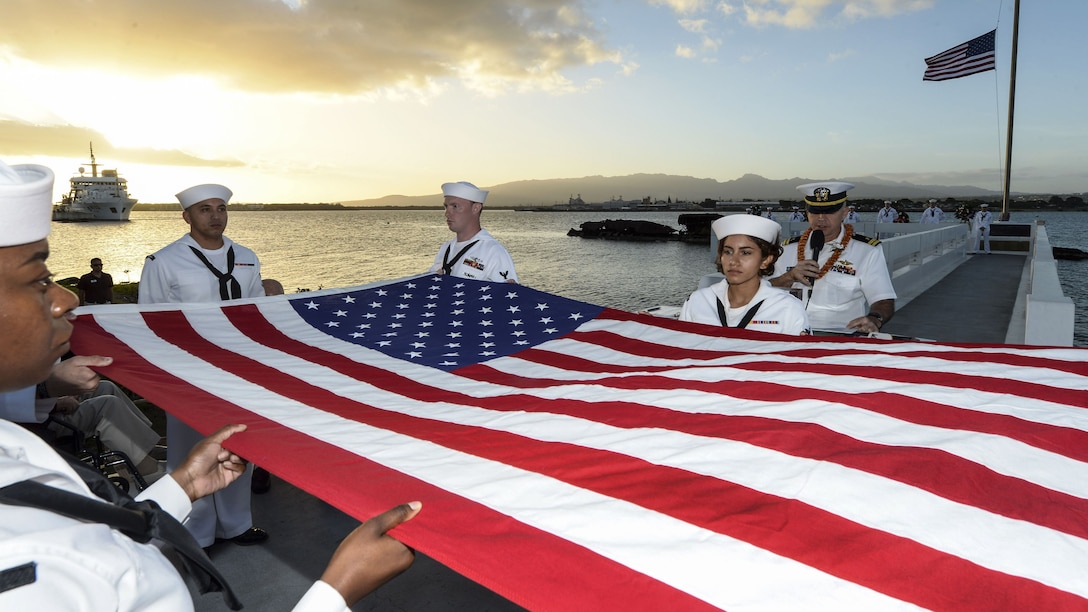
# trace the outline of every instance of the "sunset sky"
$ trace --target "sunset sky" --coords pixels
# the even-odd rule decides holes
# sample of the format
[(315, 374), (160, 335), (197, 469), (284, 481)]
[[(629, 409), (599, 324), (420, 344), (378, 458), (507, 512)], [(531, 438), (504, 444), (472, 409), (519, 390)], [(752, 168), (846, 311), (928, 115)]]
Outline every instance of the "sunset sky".
[[(198, 182), (224, 182), (242, 202), (323, 202), (437, 193), (444, 181), (469, 180), (483, 187), (519, 180), (662, 173), (728, 180), (752, 173), (773, 179), (863, 176), (1001, 190), (1014, 0), (401, 0), (377, 3), (354, 0), (0, 0), (0, 158), (9, 163), (43, 163), (56, 171), (58, 197), (94, 142), (98, 161), (128, 177), (131, 194), (145, 202), (173, 202), (173, 193)], [(1088, 124), (1083, 113), (1088, 81), (1082, 39), (1088, 11), (1085, 0), (1025, 0), (1021, 9), (1012, 190), (1067, 193), (1088, 191)], [(923, 82), (924, 59), (997, 27), (998, 70), (947, 82)]]

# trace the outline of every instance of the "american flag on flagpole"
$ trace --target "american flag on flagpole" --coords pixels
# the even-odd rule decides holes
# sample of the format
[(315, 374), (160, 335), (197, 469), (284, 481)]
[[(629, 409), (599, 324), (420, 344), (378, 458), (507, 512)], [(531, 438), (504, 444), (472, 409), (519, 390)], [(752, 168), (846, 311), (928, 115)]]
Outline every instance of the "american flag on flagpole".
[(996, 29), (934, 56), (925, 59), (926, 66), (923, 81), (940, 81), (953, 79), (995, 69), (995, 45)]
[(412, 498), (425, 502), (422, 514), (394, 531), (395, 537), (524, 607), (545, 610), (1000, 608), (1051, 610), (1088, 609), (1088, 351), (1076, 348), (934, 344), (846, 338), (792, 337), (673, 321), (585, 304), (517, 285), (424, 276), (388, 284), (204, 305), (103, 306), (80, 309), (73, 345), (77, 353), (115, 356), (107, 374), (206, 433), (233, 421), (249, 425), (231, 448), (360, 520)]

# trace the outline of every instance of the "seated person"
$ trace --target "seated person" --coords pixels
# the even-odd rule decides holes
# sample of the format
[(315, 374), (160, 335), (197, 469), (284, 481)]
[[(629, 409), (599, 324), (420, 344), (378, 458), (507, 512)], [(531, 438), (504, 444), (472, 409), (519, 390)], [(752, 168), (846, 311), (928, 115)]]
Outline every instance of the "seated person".
[(779, 224), (766, 218), (739, 214), (722, 217), (713, 222), (712, 228), (718, 238), (718, 266), (726, 278), (717, 284), (693, 292), (681, 309), (679, 320), (795, 335), (808, 334), (808, 319), (802, 303), (786, 291), (772, 287), (765, 278), (773, 273), (775, 262), (782, 253), (782, 247), (778, 245)]
[[(123, 453), (133, 462), (149, 484), (165, 474), (165, 447), (158, 446), (161, 437), (151, 426), (151, 422), (137, 406), (111, 381), (101, 381), (94, 392), (78, 396), (64, 396), (57, 398), (39, 398), (36, 403), (40, 408), (50, 409), (49, 414), (90, 436), (95, 435), (110, 449)], [(58, 425), (51, 425), (50, 429), (62, 434), (66, 431)]]

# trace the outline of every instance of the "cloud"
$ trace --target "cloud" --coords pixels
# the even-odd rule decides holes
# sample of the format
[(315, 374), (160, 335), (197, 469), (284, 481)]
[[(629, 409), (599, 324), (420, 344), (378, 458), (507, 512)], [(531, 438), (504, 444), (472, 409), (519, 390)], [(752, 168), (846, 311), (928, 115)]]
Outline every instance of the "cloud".
[(691, 48), (680, 44), (678, 44), (675, 51), (675, 55), (682, 58), (689, 59), (694, 58), (696, 55), (695, 51)]
[(663, 5), (670, 8), (675, 12), (681, 14), (688, 14), (700, 12), (706, 8), (707, 4), (707, 0), (649, 0), (649, 4), (657, 6)]
[(460, 78), (490, 91), (498, 87), (552, 89), (571, 86), (561, 75), (568, 68), (607, 63), (624, 65), (621, 53), (608, 48), (596, 24), (586, 16), (580, 0), (510, 0), (502, 3), (486, 1), (402, 0), (380, 3), (333, 0), (190, 0), (183, 2), (153, 2), (137, 0), (5, 0), (0, 29), (0, 50), (51, 67), (76, 69), (88, 63), (139, 77), (158, 78), (167, 75), (207, 76), (234, 90), (268, 93), (356, 94), (390, 88), (429, 88), (437, 81)]
[(697, 33), (705, 33), (708, 22), (706, 19), (693, 20), (689, 19), (679, 19), (679, 25), (684, 29), (690, 32)]
[(928, 9), (934, 5), (935, 0), (748, 0), (744, 5), (745, 22), (752, 26), (761, 27), (775, 25), (793, 29), (805, 29), (842, 20), (853, 21), (870, 18), (885, 17)]
[(68, 125), (43, 126), (13, 121), (0, 121), (0, 157), (7, 159), (25, 156), (38, 156), (68, 158), (87, 153), (85, 151), (73, 150), (73, 143), (93, 143), (96, 156), (114, 163), (123, 161), (153, 165), (201, 167), (240, 167), (246, 165), (237, 160), (200, 158), (175, 150), (162, 150), (147, 148), (116, 148), (100, 133), (90, 129)]

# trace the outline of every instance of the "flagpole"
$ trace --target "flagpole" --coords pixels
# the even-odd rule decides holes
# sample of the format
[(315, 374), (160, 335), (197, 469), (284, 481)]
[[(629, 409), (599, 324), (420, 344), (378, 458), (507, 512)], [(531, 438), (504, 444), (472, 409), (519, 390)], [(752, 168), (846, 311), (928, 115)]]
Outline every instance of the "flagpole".
[(1012, 38), (1010, 79), (1008, 112), (1007, 135), (1003, 195), (1001, 220), (1007, 220), (1009, 216), (1009, 202), (1011, 175), (1015, 94), (1018, 41), (1018, 27), (1020, 0), (1015, 0), (1014, 7), (1013, 32)]

